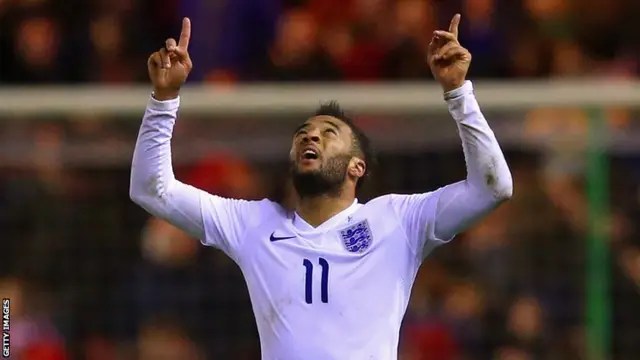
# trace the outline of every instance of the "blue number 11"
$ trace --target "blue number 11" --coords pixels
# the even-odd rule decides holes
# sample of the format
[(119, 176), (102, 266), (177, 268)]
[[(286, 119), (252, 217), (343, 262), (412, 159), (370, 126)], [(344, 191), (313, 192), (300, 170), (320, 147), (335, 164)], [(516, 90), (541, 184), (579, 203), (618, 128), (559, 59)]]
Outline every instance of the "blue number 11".
[[(303, 264), (306, 270), (305, 275), (305, 300), (307, 304), (312, 304), (313, 300), (312, 293), (313, 269), (313, 264), (309, 259), (304, 259)], [(326, 259), (320, 257), (318, 261), (322, 271), (321, 276), (321, 299), (322, 303), (328, 303), (328, 281), (329, 265)]]

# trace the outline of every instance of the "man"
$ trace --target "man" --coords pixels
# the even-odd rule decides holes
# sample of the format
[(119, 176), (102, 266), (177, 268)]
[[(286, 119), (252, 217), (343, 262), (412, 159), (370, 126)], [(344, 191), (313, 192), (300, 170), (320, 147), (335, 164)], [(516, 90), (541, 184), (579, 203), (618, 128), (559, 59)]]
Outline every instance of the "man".
[(472, 56), (458, 43), (457, 36), (460, 15), (455, 15), (448, 31), (436, 31), (429, 47), (428, 63), (443, 88), (450, 112), (458, 126), (466, 159), (467, 179), (429, 193), (381, 196), (364, 205), (357, 202), (356, 190), (367, 173), (369, 146), (367, 139), (334, 104), (322, 106), (317, 115), (307, 120), (295, 133), (290, 154), (293, 184), (298, 196), (294, 212), (288, 212), (270, 200), (250, 201), (228, 199), (212, 195), (177, 181), (172, 171), (170, 142), (179, 102), (179, 92), (192, 66), (187, 50), (190, 34), (190, 22), (185, 18), (179, 42), (168, 38), (166, 47), (151, 55), (148, 64), (154, 91), (143, 119), (133, 158), (130, 195), (133, 200), (152, 214), (168, 221), (201, 240), (203, 244), (219, 248), (238, 263), (247, 283), (260, 335), (263, 359), (378, 359), (383, 360), (396, 359), (400, 324), (408, 302), (414, 278), (423, 259), (433, 248), (448, 241), (512, 196), (511, 175), (495, 137), (481, 113), (473, 94), (471, 83), (464, 80)]

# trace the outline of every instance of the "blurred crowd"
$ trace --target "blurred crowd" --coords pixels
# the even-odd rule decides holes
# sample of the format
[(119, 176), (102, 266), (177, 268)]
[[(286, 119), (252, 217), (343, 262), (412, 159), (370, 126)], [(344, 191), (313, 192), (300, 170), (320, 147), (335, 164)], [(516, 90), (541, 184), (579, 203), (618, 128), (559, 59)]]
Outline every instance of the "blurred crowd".
[[(462, 12), (461, 41), (474, 55), (471, 78), (540, 78), (586, 76), (636, 77), (640, 70), (640, 32), (634, 22), (640, 13), (639, 2), (632, 0), (215, 0), (0, 0), (0, 85), (146, 82), (146, 57), (162, 45), (166, 37), (178, 35), (182, 15), (191, 17), (193, 24), (191, 51), (195, 66), (192, 80), (224, 84), (249, 81), (343, 81), (430, 80), (423, 54), (433, 29), (446, 27), (454, 12)], [(61, 118), (30, 130), (38, 156), (23, 165), (0, 166), (0, 239), (1, 243), (0, 296), (12, 298), (12, 351), (16, 360), (156, 360), (259, 359), (259, 342), (245, 284), (236, 265), (219, 252), (205, 247), (165, 222), (152, 218), (128, 201), (128, 163), (115, 163), (108, 167), (68, 167), (54, 155), (70, 129), (90, 140), (105, 135), (105, 123)], [(492, 216), (428, 258), (417, 279), (403, 328), (400, 353), (402, 360), (584, 360), (586, 252), (589, 223), (583, 147), (563, 141), (561, 121), (585, 118), (581, 110), (537, 110), (526, 115), (530, 133), (542, 137), (558, 136), (555, 149), (527, 154), (506, 148), (515, 183), (515, 198)], [(611, 277), (612, 360), (635, 360), (640, 352), (640, 238), (635, 220), (640, 216), (640, 155), (611, 157), (611, 217), (606, 219)], [(293, 199), (285, 181), (286, 163), (277, 161), (253, 162), (222, 152), (206, 155), (196, 164), (178, 164), (179, 179), (221, 196), (255, 199), (267, 196), (288, 205)], [(456, 150), (380, 154), (380, 172), (360, 200), (388, 192), (424, 192), (464, 177), (463, 156)], [(112, 151), (130, 151), (132, 144), (113, 138)], [(189, 140), (201, 134), (179, 127), (177, 137)], [(609, 117), (625, 123), (634, 116), (623, 111)], [(22, 122), (4, 116), (4, 125), (15, 123), (18, 132)], [(138, 122), (131, 118), (132, 137)]]
[[(259, 342), (245, 284), (237, 266), (217, 250), (201, 246), (199, 242), (161, 220), (150, 218), (127, 199), (128, 172), (125, 166), (107, 170), (57, 169), (36, 173), (19, 169), (4, 170), (1, 179), (0, 227), (2, 231), (3, 262), (0, 294), (12, 298), (12, 349), (16, 360), (104, 359), (141, 360), (259, 359)], [(575, 159), (564, 163), (533, 154), (508, 152), (517, 192), (513, 200), (452, 243), (435, 251), (425, 262), (416, 281), (402, 331), (401, 360), (527, 360), (542, 359), (577, 360), (585, 358), (586, 255), (588, 223), (583, 164)], [(640, 246), (636, 219), (640, 214), (637, 181), (630, 181), (628, 169), (635, 159), (615, 158), (612, 165), (613, 208), (609, 234), (610, 263), (611, 281), (611, 290), (605, 294), (612, 312), (613, 359), (632, 360), (640, 353)], [(219, 153), (197, 165), (178, 169), (180, 179), (210, 192), (231, 197), (253, 199), (267, 196), (288, 206), (295, 199), (283, 178), (286, 163), (250, 163)], [(380, 155), (380, 172), (360, 199), (365, 201), (380, 193), (426, 191), (464, 177), (463, 156), (458, 151)]]
[(178, 37), (181, 16), (191, 16), (193, 23), (193, 36), (190, 48), (195, 65), (191, 80), (227, 83), (239, 81), (337, 81), (418, 80), (431, 79), (425, 63), (425, 50), (435, 28), (446, 28), (454, 12), (462, 13), (460, 40), (474, 56), (471, 76), (492, 78), (602, 75), (618, 76), (638, 74), (639, 35), (634, 21), (639, 15), (638, 2), (633, 0), (334, 0), (156, 0), (3, 0), (0, 4), (0, 81), (10, 83), (57, 83), (96, 82), (119, 83), (146, 80), (145, 64), (148, 55), (162, 46), (166, 37)]

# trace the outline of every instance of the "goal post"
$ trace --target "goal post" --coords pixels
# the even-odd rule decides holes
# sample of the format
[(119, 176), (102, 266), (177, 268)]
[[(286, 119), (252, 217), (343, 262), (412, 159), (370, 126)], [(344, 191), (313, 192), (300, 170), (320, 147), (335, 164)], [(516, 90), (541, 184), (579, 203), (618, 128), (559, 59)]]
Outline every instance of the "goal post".
[[(338, 100), (352, 111), (403, 114), (442, 110), (442, 90), (432, 83), (426, 84), (413, 83), (396, 85), (374, 84), (337, 85), (333, 84), (303, 85), (279, 85), (270, 84), (231, 86), (198, 87), (188, 86), (183, 89), (181, 111), (189, 113), (224, 114), (276, 114), (298, 112), (306, 113), (321, 101)], [(573, 81), (498, 82), (477, 82), (474, 88), (484, 110), (518, 110), (542, 107), (597, 107), (608, 106), (637, 107), (640, 99), (640, 82), (595, 80)], [(147, 86), (73, 86), (69, 87), (34, 87), (0, 88), (0, 116), (10, 114), (30, 115), (92, 111), (107, 114), (140, 114), (151, 89)]]

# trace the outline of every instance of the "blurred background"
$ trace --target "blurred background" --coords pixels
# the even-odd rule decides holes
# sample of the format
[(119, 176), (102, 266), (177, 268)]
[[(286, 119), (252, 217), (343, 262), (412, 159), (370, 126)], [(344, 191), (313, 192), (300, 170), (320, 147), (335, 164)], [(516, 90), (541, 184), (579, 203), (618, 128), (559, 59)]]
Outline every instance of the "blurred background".
[[(640, 213), (640, 92), (636, 83), (640, 70), (640, 2), (631, 0), (0, 0), (0, 295), (12, 298), (12, 358), (21, 360), (106, 359), (158, 360), (259, 359), (259, 343), (244, 281), (236, 265), (215, 249), (204, 248), (174, 227), (150, 217), (128, 199), (129, 162), (148, 93), (146, 58), (168, 38), (179, 34), (181, 16), (192, 17), (191, 53), (195, 66), (175, 134), (174, 157), (179, 179), (222, 196), (256, 199), (266, 196), (285, 201), (286, 157), (293, 128), (311, 114), (317, 102), (314, 84), (323, 83), (322, 93), (355, 105), (357, 121), (379, 145), (380, 169), (361, 200), (390, 192), (424, 192), (465, 177), (464, 161), (455, 129), (423, 58), (432, 29), (446, 27), (454, 12), (462, 12), (461, 43), (474, 54), (471, 72), (482, 106), (508, 157), (515, 183), (515, 198), (477, 226), (428, 257), (417, 279), (403, 328), (400, 353), (402, 360), (640, 359), (640, 240), (637, 220)], [(269, 105), (282, 91), (288, 95)]]

